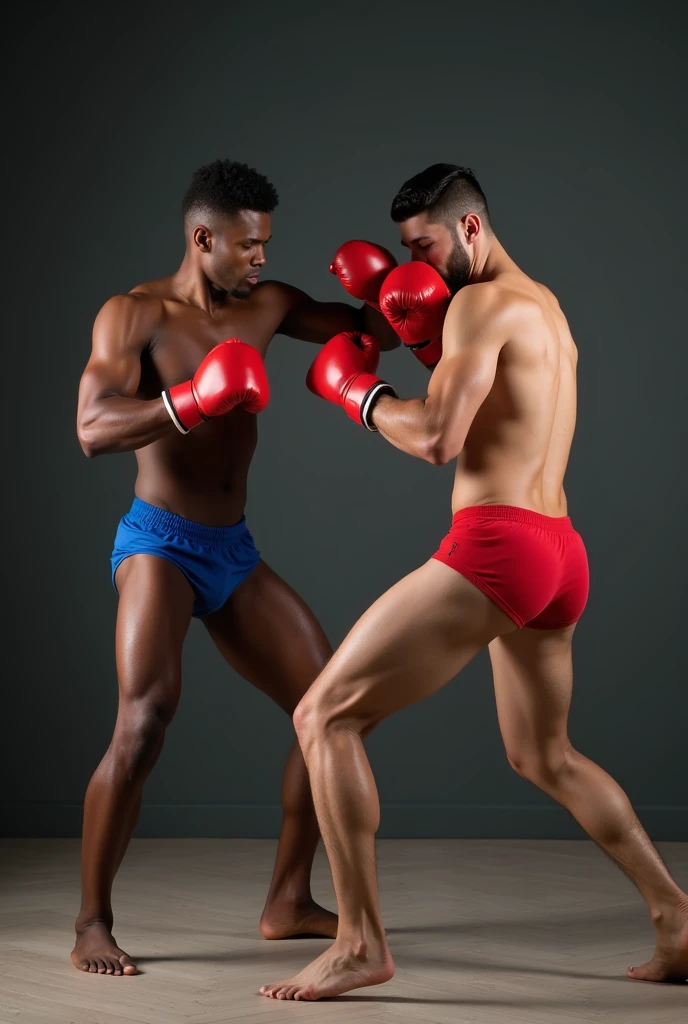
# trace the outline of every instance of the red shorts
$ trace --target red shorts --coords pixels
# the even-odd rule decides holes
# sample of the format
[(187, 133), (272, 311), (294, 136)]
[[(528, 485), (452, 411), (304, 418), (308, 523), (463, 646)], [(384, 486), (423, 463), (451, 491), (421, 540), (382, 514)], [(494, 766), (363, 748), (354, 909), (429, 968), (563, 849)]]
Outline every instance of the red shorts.
[(455, 514), (450, 530), (433, 557), (456, 570), (490, 598), (520, 627), (558, 629), (576, 623), (585, 608), (589, 589), (588, 561), (582, 538), (573, 528), (569, 517), (550, 517), (517, 507), (502, 505), (466, 507)]

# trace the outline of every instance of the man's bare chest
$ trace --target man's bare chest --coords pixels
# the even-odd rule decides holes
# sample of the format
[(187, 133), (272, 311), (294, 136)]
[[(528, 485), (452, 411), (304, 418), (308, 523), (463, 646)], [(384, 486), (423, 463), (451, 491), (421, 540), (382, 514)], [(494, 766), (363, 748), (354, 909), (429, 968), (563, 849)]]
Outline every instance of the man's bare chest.
[(218, 344), (231, 338), (236, 338), (255, 348), (265, 357), (269, 344), (279, 326), (280, 318), (279, 311), (246, 308), (238, 310), (231, 309), (212, 318), (200, 310), (185, 310), (168, 315), (142, 354), (141, 390), (155, 392), (190, 378), (208, 353)]

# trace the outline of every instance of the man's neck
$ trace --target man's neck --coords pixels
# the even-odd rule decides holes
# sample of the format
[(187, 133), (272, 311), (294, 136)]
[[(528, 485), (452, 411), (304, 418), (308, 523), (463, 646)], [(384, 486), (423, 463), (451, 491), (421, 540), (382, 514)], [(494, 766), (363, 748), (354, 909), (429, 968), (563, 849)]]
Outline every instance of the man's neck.
[(172, 287), (179, 300), (188, 304), (200, 308), (210, 316), (220, 308), (224, 308), (229, 300), (228, 293), (214, 288), (200, 268), (196, 266), (187, 252), (178, 270), (172, 277)]
[(471, 269), (469, 283), (480, 283), (493, 280), (501, 274), (509, 270), (517, 271), (518, 267), (495, 236), (486, 241), (480, 251), (476, 253), (474, 265)]

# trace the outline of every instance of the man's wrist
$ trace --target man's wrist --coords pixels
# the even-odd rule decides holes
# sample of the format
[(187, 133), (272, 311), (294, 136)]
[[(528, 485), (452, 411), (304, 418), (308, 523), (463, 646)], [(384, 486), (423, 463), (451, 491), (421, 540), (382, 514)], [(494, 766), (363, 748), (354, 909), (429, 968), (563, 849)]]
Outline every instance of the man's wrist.
[(378, 418), (380, 415), (384, 422), (385, 409), (390, 409), (393, 403), (399, 399), (388, 392), (382, 392), (376, 400), (372, 408), (368, 414), (368, 418), (375, 428), (379, 430), (380, 424)]

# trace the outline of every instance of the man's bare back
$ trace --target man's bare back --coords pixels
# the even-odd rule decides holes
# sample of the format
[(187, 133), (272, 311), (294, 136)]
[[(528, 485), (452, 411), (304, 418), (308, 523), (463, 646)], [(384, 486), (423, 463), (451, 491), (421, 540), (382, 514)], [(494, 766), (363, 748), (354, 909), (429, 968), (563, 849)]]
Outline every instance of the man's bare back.
[[(522, 272), (509, 266), (488, 282), (467, 286), (455, 296), (447, 317), (447, 330), (452, 331), (455, 316), (458, 320), (467, 306), (484, 306), (482, 331), (493, 340), (499, 336), (499, 323), (508, 334), (499, 354), (493, 385), (475, 415), (458, 457), (451, 510), (486, 504), (504, 504), (536, 510), (550, 516), (565, 516), (567, 511), (563, 482), (574, 432), (576, 417), (576, 375), (577, 351), (564, 316), (554, 295), (545, 286), (535, 283)], [(473, 293), (479, 289), (488, 294), (476, 298)]]

